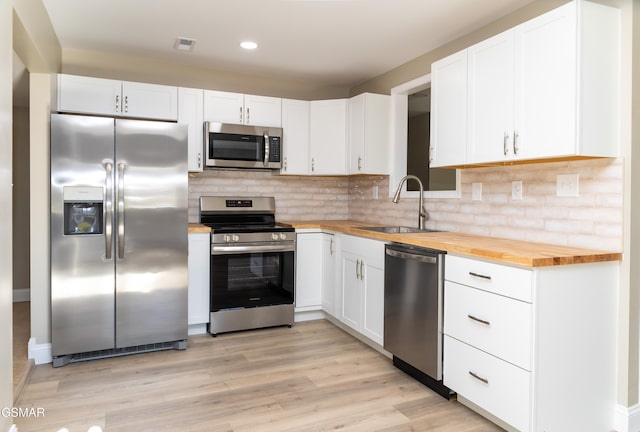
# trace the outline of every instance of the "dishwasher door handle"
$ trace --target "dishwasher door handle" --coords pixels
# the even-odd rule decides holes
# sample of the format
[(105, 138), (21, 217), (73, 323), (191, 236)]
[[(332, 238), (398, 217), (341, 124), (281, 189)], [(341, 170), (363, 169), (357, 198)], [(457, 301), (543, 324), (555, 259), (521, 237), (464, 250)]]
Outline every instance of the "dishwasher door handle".
[(399, 258), (404, 259), (408, 259), (424, 263), (431, 264), (437, 264), (437, 257), (421, 255), (417, 254), (413, 254), (392, 249), (386, 249), (386, 254), (390, 256)]

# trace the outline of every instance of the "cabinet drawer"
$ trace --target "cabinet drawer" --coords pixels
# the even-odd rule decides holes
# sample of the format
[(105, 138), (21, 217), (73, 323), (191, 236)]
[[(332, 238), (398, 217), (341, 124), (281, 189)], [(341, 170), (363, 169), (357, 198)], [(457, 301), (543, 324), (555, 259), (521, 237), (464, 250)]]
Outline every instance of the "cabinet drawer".
[(451, 255), (447, 255), (445, 259), (445, 279), (454, 282), (492, 292), (527, 302), (532, 302), (533, 282), (533, 274), (532, 270), (508, 266), (505, 265)]
[(527, 370), (531, 370), (532, 334), (532, 305), (527, 303), (451, 282), (445, 281), (444, 317), (444, 333)]
[(530, 373), (450, 337), (444, 336), (444, 367), (443, 372), (444, 384), (465, 398), (519, 430), (523, 432), (530, 431), (531, 403), (531, 377)]

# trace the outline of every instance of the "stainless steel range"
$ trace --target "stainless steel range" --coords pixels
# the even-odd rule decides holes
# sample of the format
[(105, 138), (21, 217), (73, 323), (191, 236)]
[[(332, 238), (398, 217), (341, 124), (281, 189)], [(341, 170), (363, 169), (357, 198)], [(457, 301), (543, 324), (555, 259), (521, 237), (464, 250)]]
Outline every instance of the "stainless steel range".
[(209, 332), (213, 335), (226, 332), (283, 325), (292, 325), (294, 320), (295, 258), (296, 235), (293, 227), (275, 222), (275, 199), (271, 197), (230, 197), (204, 196), (200, 199), (200, 223), (211, 227), (210, 296), (210, 315)]

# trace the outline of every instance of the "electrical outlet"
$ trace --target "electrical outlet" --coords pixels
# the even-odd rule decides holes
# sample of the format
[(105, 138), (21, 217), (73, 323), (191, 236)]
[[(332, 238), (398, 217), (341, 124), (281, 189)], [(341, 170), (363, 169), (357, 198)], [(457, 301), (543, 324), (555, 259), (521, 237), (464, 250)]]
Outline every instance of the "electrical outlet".
[(481, 201), (482, 199), (482, 183), (472, 183), (472, 200), (477, 201)]
[(557, 175), (557, 197), (579, 197), (579, 174), (575, 174)]
[(512, 181), (512, 200), (522, 200), (523, 198), (523, 186), (522, 181)]
[(372, 199), (378, 199), (379, 195), (379, 189), (378, 185), (374, 185), (372, 188)]

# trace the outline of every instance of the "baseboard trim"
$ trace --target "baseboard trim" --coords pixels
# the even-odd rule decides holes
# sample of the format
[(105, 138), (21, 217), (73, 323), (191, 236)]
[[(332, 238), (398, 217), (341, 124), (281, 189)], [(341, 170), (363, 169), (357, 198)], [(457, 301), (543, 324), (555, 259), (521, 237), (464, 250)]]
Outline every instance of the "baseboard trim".
[(320, 310), (310, 310), (306, 311), (302, 310), (296, 310), (294, 314), (294, 322), (301, 322), (314, 320), (325, 319), (326, 317), (325, 313)]
[(52, 348), (51, 343), (37, 344), (35, 338), (31, 337), (28, 343), (28, 358), (33, 359), (36, 365), (44, 364), (53, 362), (52, 354)]
[(640, 432), (640, 405), (635, 405), (631, 407), (625, 407), (618, 405), (615, 410), (615, 430), (618, 432)]
[(30, 289), (28, 288), (25, 288), (21, 289), (14, 289), (13, 292), (13, 302), (26, 302), (30, 301)]

